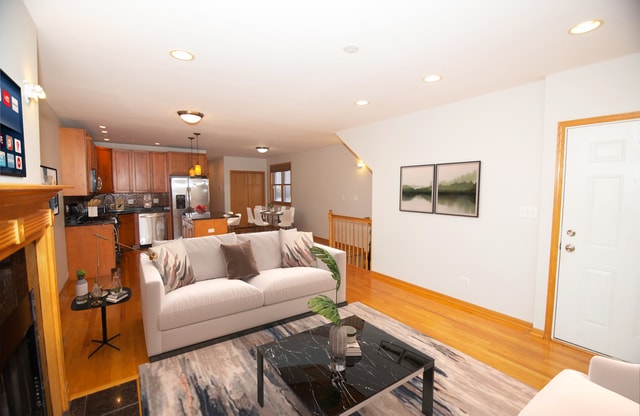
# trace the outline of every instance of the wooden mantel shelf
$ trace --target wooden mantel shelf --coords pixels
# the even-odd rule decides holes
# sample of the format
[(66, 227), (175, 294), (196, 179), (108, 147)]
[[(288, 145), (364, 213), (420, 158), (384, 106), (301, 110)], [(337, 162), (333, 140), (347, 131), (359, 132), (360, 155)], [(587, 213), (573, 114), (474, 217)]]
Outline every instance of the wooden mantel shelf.
[(53, 228), (53, 213), (49, 208), (49, 200), (66, 187), (60, 186), (0, 183), (0, 260), (23, 248), (25, 249), (27, 273), (29, 277), (29, 289), (34, 291), (36, 319), (43, 376), (47, 413), (56, 416), (68, 412), (69, 405), (62, 339)]

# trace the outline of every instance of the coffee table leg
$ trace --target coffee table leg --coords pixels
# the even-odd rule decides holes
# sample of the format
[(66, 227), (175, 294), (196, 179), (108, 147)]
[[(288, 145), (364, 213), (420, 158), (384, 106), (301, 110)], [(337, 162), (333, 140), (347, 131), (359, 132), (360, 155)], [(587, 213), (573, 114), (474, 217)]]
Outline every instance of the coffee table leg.
[(422, 413), (425, 415), (432, 416), (433, 412), (433, 406), (434, 374), (434, 370), (435, 362), (429, 368), (425, 367), (423, 371), (423, 382)]
[(263, 379), (263, 355), (259, 348), (257, 349), (257, 397), (259, 405), (262, 407), (264, 406), (263, 389), (264, 380)]

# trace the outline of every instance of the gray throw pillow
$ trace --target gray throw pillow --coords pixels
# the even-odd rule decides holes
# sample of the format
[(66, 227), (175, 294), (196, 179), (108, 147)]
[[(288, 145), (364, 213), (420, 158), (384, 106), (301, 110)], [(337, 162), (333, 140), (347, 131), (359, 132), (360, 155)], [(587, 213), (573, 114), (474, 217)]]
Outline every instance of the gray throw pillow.
[(253, 252), (250, 240), (237, 244), (220, 244), (224, 257), (227, 274), (227, 278), (232, 279), (243, 279), (256, 276), (260, 273), (259, 272)]

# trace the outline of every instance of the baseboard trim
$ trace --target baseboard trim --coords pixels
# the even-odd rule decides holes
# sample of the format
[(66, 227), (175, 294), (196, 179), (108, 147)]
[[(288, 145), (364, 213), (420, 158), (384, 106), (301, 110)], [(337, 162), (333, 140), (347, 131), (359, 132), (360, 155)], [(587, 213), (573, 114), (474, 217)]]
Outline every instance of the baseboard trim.
[(437, 292), (421, 287), (399, 279), (391, 277), (371, 270), (370, 275), (371, 277), (388, 283), (397, 287), (401, 287), (409, 291), (416, 292), (423, 296), (430, 298), (449, 306), (507, 325), (521, 329), (528, 332), (539, 331), (533, 328), (532, 323), (497, 312), (471, 303)]

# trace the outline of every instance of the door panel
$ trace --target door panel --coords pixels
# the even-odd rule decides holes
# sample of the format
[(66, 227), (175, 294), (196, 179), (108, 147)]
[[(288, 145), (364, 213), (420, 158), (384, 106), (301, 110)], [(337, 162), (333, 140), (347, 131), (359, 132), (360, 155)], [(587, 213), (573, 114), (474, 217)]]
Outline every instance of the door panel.
[(637, 216), (640, 211), (640, 120), (573, 127), (567, 129), (565, 174), (555, 316), (554, 337), (600, 353), (629, 361), (640, 362), (640, 223)]
[(265, 197), (265, 172), (243, 171), (230, 171), (230, 207), (231, 211), (242, 214), (240, 226), (248, 226), (246, 208), (247, 206), (252, 208), (256, 205), (264, 205)]

